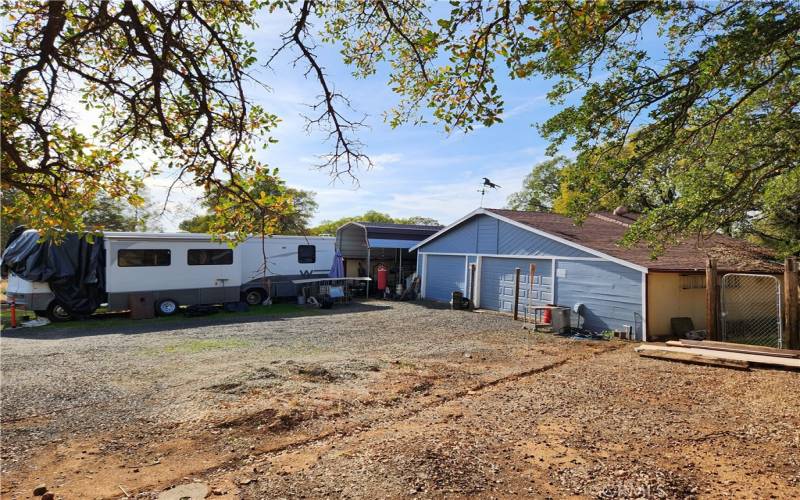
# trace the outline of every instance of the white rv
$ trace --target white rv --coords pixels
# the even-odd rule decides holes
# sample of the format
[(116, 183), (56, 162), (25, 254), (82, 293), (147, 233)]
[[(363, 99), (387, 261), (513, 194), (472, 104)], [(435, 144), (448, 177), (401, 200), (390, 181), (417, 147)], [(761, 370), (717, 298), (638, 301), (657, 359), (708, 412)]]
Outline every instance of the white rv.
[(213, 304), (239, 301), (241, 280), (241, 256), (238, 248), (230, 248), (227, 244), (213, 241), (209, 235), (186, 233), (104, 233), (106, 258), (106, 288), (109, 310), (128, 310), (131, 294), (151, 293), (158, 313), (164, 315), (174, 314), (180, 305)]
[[(127, 310), (133, 296), (147, 294), (154, 302), (157, 315), (173, 315), (182, 305), (217, 304), (244, 300), (251, 305), (259, 304), (268, 297), (292, 296), (296, 293), (292, 279), (326, 276), (333, 262), (335, 237), (272, 236), (267, 238), (253, 237), (234, 248), (213, 240), (210, 235), (187, 233), (144, 233), (110, 232), (104, 234), (106, 261), (105, 265), (107, 302), (109, 310)], [(17, 303), (57, 321), (70, 319), (70, 313), (56, 300), (47, 283), (34, 283), (9, 274), (7, 296), (15, 298)], [(264, 253), (268, 257), (264, 268)]]
[[(296, 287), (292, 280), (297, 279), (327, 276), (332, 266), (335, 253), (335, 237), (274, 236), (266, 238), (251, 237), (237, 247), (241, 254), (241, 287), (244, 301), (251, 305), (261, 303), (268, 297), (286, 297), (295, 295)], [(266, 254), (266, 274), (264, 263), (264, 254)]]

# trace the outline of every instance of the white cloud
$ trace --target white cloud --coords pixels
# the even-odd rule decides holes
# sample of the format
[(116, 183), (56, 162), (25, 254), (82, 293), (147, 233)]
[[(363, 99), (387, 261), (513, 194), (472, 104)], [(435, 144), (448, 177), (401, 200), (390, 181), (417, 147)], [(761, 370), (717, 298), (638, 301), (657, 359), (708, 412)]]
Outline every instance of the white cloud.
[(369, 156), (373, 163), (371, 170), (376, 171), (380, 171), (384, 170), (386, 166), (398, 163), (402, 160), (402, 155), (397, 153), (384, 153), (380, 154)]
[(401, 190), (391, 194), (384, 204), (385, 210), (396, 216), (405, 216), (420, 215), (433, 217), (446, 225), (481, 205), (481, 192), (484, 175), (502, 187), (498, 189), (486, 189), (482, 206), (496, 208), (505, 206), (507, 197), (519, 188), (521, 179), (530, 171), (530, 165), (526, 164), (503, 167), (486, 168), (476, 175), (465, 173), (464, 179), (454, 182), (447, 182)]

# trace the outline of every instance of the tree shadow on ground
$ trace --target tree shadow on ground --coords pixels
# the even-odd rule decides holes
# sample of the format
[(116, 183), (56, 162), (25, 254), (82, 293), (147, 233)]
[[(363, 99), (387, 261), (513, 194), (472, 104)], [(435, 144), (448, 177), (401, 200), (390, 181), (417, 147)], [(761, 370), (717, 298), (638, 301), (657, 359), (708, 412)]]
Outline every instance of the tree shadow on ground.
[(385, 311), (391, 309), (391, 305), (354, 302), (348, 304), (336, 304), (330, 309), (324, 309), (309, 307), (291, 311), (270, 312), (268, 307), (264, 308), (264, 315), (257, 312), (237, 313), (219, 312), (205, 316), (191, 317), (180, 315), (162, 318), (135, 320), (115, 314), (111, 317), (99, 315), (74, 323), (52, 324), (41, 327), (12, 329), (3, 328), (2, 337), (12, 339), (47, 340), (67, 339), (79, 337), (114, 334), (131, 335), (216, 326), (291, 320), (295, 318), (336, 316), (356, 313)]

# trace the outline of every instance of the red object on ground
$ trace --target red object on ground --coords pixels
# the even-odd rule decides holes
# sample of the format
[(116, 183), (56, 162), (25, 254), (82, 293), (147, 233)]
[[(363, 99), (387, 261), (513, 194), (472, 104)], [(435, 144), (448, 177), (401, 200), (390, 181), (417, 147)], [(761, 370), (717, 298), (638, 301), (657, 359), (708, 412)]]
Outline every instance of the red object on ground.
[(388, 268), (380, 264), (377, 269), (377, 290), (383, 290), (387, 287), (388, 279)]
[(543, 323), (548, 324), (552, 323), (552, 311), (550, 308), (546, 308), (543, 310), (542, 319)]
[(15, 298), (11, 297), (10, 310), (10, 319), (12, 329), (17, 327), (16, 316), (16, 307)]

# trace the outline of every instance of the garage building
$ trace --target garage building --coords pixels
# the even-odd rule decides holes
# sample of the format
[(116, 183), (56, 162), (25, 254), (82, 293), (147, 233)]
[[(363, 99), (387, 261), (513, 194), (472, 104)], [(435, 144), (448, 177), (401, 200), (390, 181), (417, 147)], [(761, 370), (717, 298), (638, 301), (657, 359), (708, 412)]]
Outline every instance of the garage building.
[[(570, 307), (583, 303), (581, 326), (597, 331), (630, 329), (640, 341), (670, 336), (670, 317), (690, 317), (700, 329), (705, 326), (704, 289), (703, 275), (707, 256), (716, 258), (720, 272), (780, 273), (781, 268), (764, 249), (743, 241), (715, 234), (700, 247), (692, 240), (670, 247), (656, 260), (652, 260), (650, 250), (643, 246), (625, 247), (618, 243), (636, 216), (622, 212), (592, 214), (578, 227), (572, 219), (557, 214), (481, 208), (474, 211), (411, 248), (417, 251), (417, 268), (422, 271), (421, 292), (424, 298), (437, 301), (450, 301), (453, 291), (460, 291), (480, 308), (504, 312), (513, 311), (515, 268), (521, 269), (519, 304), (521, 312), (528, 302), (527, 293), (531, 290), (531, 303), (535, 305), (555, 304)], [(475, 283), (470, 283), (470, 264), (476, 264)], [(536, 264), (535, 276), (528, 276), (530, 264)]]

